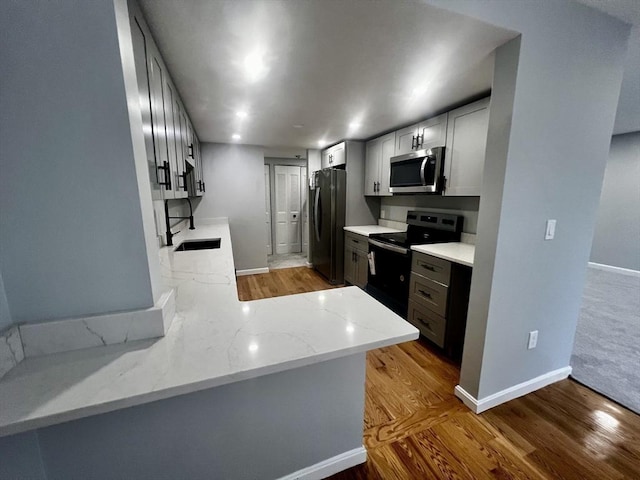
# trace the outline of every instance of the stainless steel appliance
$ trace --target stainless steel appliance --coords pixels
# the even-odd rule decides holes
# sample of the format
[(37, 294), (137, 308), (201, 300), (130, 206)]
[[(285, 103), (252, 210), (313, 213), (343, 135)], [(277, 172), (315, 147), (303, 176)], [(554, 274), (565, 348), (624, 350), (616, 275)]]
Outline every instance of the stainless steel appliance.
[(310, 202), (311, 236), (310, 240), (311, 260), (314, 268), (324, 276), (333, 284), (340, 284), (344, 282), (344, 233), (346, 205), (346, 171), (338, 169), (327, 168), (314, 172), (309, 197)]
[(406, 319), (407, 312), (412, 255), (410, 249), (412, 245), (453, 242), (460, 241), (464, 217), (455, 215), (422, 211), (408, 211), (407, 216), (408, 231), (401, 233), (376, 234), (369, 237), (369, 253), (372, 258), (373, 268), (370, 267), (366, 292)]
[(437, 194), (442, 193), (444, 186), (443, 172), (444, 162), (444, 147), (434, 147), (430, 149), (421, 150), (390, 158), (390, 193), (432, 193)]

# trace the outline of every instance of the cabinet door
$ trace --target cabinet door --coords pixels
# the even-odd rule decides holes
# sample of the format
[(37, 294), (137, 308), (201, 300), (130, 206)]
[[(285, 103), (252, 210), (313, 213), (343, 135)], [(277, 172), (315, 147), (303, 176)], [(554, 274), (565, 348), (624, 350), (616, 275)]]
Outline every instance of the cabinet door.
[(343, 142), (337, 145), (336, 145), (330, 149), (331, 151), (330, 166), (335, 167), (346, 164), (346, 160), (345, 143)]
[(413, 126), (406, 127), (395, 132), (395, 155), (400, 155), (408, 153), (416, 149), (416, 138), (418, 130), (418, 125), (411, 125)]
[(395, 140), (396, 138), (395, 131), (379, 138), (381, 151), (380, 156), (377, 195), (382, 196), (391, 196), (391, 192), (389, 191), (390, 177), (390, 158), (396, 155), (395, 150)]
[(138, 84), (143, 131), (149, 176), (153, 200), (162, 200), (162, 192), (161, 187), (158, 182), (158, 172), (154, 147), (152, 130), (151, 107), (151, 103), (149, 91), (148, 63), (146, 54), (147, 48), (147, 32), (142, 26), (141, 22), (136, 17), (136, 15), (132, 15), (130, 21), (135, 65)]
[(354, 285), (356, 284), (356, 269), (355, 250), (351, 247), (347, 246), (345, 247), (344, 270), (344, 281)]
[[(164, 101), (164, 75), (163, 66), (157, 51), (149, 46), (147, 53), (148, 57), (149, 79), (149, 87), (151, 103), (151, 110), (153, 142), (158, 173), (157, 174), (158, 183), (163, 187), (163, 192), (167, 192), (172, 190), (173, 184), (169, 166)], [(165, 198), (171, 198), (173, 195), (165, 195)]]
[(168, 156), (171, 173), (172, 185), (172, 194), (168, 198), (185, 198), (187, 194), (183, 187), (184, 183), (184, 179), (181, 175), (182, 171), (181, 162), (178, 149), (179, 137), (179, 127), (176, 126), (177, 117), (175, 109), (175, 95), (173, 85), (165, 78), (165, 102), (164, 100), (167, 138)]
[(382, 150), (380, 140), (379, 138), (370, 141), (366, 143), (365, 166), (365, 182), (364, 195), (369, 196), (373, 196), (378, 195), (378, 183), (380, 180), (380, 166)]
[(490, 99), (486, 98), (449, 112), (449, 122), (445, 155), (445, 166), (446, 188), (444, 194), (452, 196), (479, 196), (481, 193), (488, 128)]
[(367, 253), (363, 252), (364, 251), (354, 250), (355, 258), (355, 282), (352, 283), (361, 288), (365, 288), (367, 284), (368, 280), (368, 262)]
[(447, 115), (446, 113), (420, 123), (418, 127), (419, 143), (418, 149), (427, 149), (439, 146), (445, 146), (447, 135)]
[(327, 149), (322, 152), (321, 164), (321, 168), (324, 169), (324, 168), (328, 168), (331, 166), (330, 161), (330, 156), (331, 154), (330, 149)]

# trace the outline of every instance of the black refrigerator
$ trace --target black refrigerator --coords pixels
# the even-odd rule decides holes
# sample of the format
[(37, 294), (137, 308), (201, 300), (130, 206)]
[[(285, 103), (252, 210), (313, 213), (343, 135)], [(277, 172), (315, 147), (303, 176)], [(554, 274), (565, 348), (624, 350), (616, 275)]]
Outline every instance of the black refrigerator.
[(344, 284), (344, 232), (346, 209), (346, 183), (347, 173), (342, 169), (326, 168), (313, 173), (310, 189), (309, 201), (310, 209), (310, 238), (311, 260), (313, 267), (333, 284)]

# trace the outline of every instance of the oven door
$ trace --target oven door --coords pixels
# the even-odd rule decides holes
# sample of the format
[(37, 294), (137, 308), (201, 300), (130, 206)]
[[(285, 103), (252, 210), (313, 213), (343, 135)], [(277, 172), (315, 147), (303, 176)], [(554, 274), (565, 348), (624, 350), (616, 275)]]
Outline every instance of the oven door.
[(374, 273), (370, 265), (366, 291), (375, 298), (402, 317), (406, 319), (408, 302), (411, 261), (411, 250), (404, 248), (386, 244), (377, 240), (369, 239), (369, 253), (373, 255)]
[(443, 165), (441, 152), (442, 148), (423, 150), (391, 158), (390, 162), (390, 193), (441, 193), (442, 173), (442, 169)]

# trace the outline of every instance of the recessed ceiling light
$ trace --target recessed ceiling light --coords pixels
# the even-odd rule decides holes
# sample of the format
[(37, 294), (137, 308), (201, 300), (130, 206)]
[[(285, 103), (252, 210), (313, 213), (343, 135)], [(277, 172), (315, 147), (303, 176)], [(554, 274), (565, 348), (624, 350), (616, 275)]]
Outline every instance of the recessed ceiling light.
[(362, 125), (358, 122), (352, 122), (349, 124), (349, 128), (353, 130), (358, 128)]
[(264, 78), (268, 73), (269, 68), (268, 67), (265, 60), (266, 54), (263, 50), (257, 49), (245, 57), (243, 64), (243, 68), (245, 75), (249, 81), (254, 82), (258, 81)]
[(302, 124), (295, 124), (294, 123), (293, 128), (299, 129), (304, 127), (304, 125)]
[(318, 146), (322, 147), (326, 145), (326, 140), (322, 139), (318, 141)]
[(246, 118), (248, 114), (247, 113), (246, 111), (237, 111), (236, 113), (237, 117), (241, 118), (242, 119)]
[(232, 137), (233, 140), (240, 140), (241, 138), (242, 137), (238, 134), (233, 134)]

